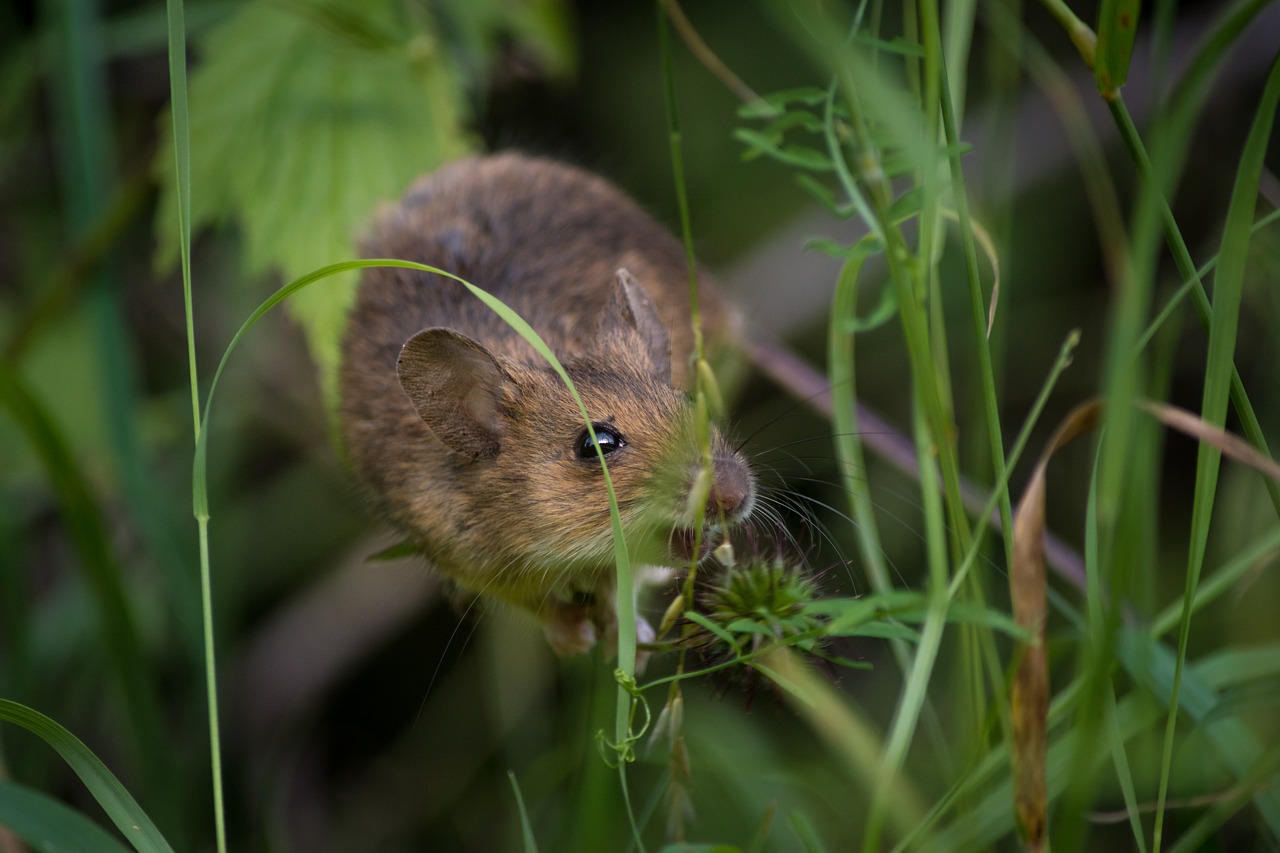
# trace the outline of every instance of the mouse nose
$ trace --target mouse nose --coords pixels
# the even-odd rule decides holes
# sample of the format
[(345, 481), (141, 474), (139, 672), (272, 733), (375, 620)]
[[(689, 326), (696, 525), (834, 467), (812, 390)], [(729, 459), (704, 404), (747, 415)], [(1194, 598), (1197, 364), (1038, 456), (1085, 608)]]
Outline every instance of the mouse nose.
[(749, 511), (754, 499), (754, 484), (752, 475), (744, 461), (736, 455), (717, 455), (713, 460), (713, 480), (708, 498), (706, 513), (709, 520), (723, 517), (735, 521), (746, 515)]

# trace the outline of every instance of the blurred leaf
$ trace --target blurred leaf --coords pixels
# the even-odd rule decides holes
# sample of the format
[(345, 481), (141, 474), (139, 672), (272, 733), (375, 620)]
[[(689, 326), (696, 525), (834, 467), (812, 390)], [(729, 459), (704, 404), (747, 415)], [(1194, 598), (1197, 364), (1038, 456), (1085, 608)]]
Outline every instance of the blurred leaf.
[(1126, 82), (1139, 16), (1140, 0), (1101, 0), (1097, 30), (1094, 71), (1099, 92), (1107, 99), (1117, 97), (1119, 88)]
[(131, 604), (125, 590), (124, 576), (111, 548), (104, 512), (57, 425), (24, 382), (6, 367), (0, 364), (0, 407), (6, 408), (18, 424), (39, 461), (57, 499), (61, 521), (73, 545), (100, 618), (101, 639), (115, 685), (120, 689), (127, 711), (131, 743), (143, 768), (143, 779), (150, 786), (160, 786), (172, 769), (166, 753), (159, 747), (164, 730), (153, 684), (144, 676), (147, 657), (142, 649)]
[(795, 175), (796, 182), (808, 192), (826, 209), (838, 218), (847, 219), (854, 215), (857, 211), (857, 207), (850, 203), (841, 205), (836, 202), (834, 193), (828, 188), (807, 173), (800, 172)]
[[(1201, 678), (1196, 668), (1190, 666), (1182, 672), (1180, 689), (1176, 697), (1179, 711), (1196, 724), (1203, 724), (1204, 732), (1214, 749), (1216, 758), (1239, 780), (1249, 777), (1262, 751), (1258, 736), (1244, 720), (1234, 717), (1205, 722), (1205, 718), (1214, 711), (1218, 701), (1217, 693)], [(1177, 657), (1169, 647), (1136, 630), (1122, 629), (1117, 644), (1118, 656), (1129, 676), (1148, 690), (1162, 703), (1172, 702)], [(1272, 838), (1280, 837), (1280, 790), (1272, 786), (1262, 786), (1253, 790), (1251, 797)], [(1261, 737), (1272, 737), (1273, 733), (1267, 732)]]
[(823, 632), (828, 636), (857, 637), (904, 640), (911, 643), (918, 643), (920, 639), (919, 632), (904, 625), (883, 621), (872, 621), (857, 625), (844, 627), (837, 630)]
[(919, 823), (926, 810), (910, 780), (900, 774), (885, 779), (882, 772), (884, 740), (859, 709), (825, 679), (817, 676), (793, 651), (784, 646), (769, 652), (752, 665), (777, 686), (794, 709), (830, 747), (835, 757), (866, 791), (874, 791), (879, 786), (888, 786), (894, 806), (887, 815), (895, 830), (903, 835), (911, 827)]
[[(841, 326), (841, 330), (849, 334), (865, 333), (883, 326), (897, 315), (899, 306), (897, 289), (891, 286), (892, 282), (886, 281), (881, 284), (880, 295), (873, 309), (865, 316), (852, 315)], [(848, 260), (861, 260), (857, 253), (859, 247), (863, 247), (863, 254), (880, 251), (884, 246), (874, 235), (869, 235), (853, 247)]]
[[(238, 219), (243, 227), (248, 270), (255, 275), (275, 269), (292, 279), (322, 264), (355, 256), (356, 240), (378, 201), (398, 197), (413, 177), (465, 152), (467, 146), (461, 125), (462, 86), (442, 46), (431, 31), (411, 29), (391, 0), (280, 3), (252, 0), (201, 41), (202, 63), (190, 78), (192, 225), (196, 227)], [(305, 330), (330, 406), (334, 403), (341, 331), (357, 278), (353, 273), (296, 297), (288, 310)], [(158, 207), (159, 262), (168, 266), (176, 258), (180, 236), (174, 216), (173, 152), (166, 145), (158, 160), (164, 197)]]
[(741, 654), (741, 649), (734, 637), (714, 622), (696, 611), (689, 610), (684, 613), (685, 618), (712, 633), (729, 647)]
[[(85, 744), (58, 723), (37, 711), (10, 700), (0, 699), (0, 719), (16, 724), (39, 736), (60, 754), (135, 849), (144, 853), (172, 850), (150, 819), (119, 781)], [(73, 846), (68, 849), (79, 850), (83, 848)]]
[(895, 54), (906, 57), (921, 57), (925, 55), (924, 48), (919, 43), (906, 39), (900, 35), (888, 40), (871, 36), (861, 30), (854, 35), (854, 40), (858, 43), (881, 51)]
[[(832, 621), (825, 627), (824, 633), (833, 636), (869, 635), (866, 629), (873, 624), (892, 625), (883, 621), (890, 618), (906, 622), (924, 622), (928, 615), (929, 605), (927, 596), (921, 592), (909, 590), (896, 590), (889, 593), (868, 595), (860, 598), (837, 598), (817, 600), (805, 606), (805, 615), (823, 615), (831, 617)], [(987, 626), (1024, 640), (1029, 634), (1005, 613), (965, 601), (954, 601), (948, 604), (946, 622)], [(914, 639), (914, 631), (903, 635), (895, 628), (875, 628), (886, 636), (901, 636)]]
[(823, 104), (827, 98), (826, 90), (816, 87), (802, 87), (775, 92), (762, 96), (757, 100), (738, 107), (738, 117), (748, 119), (757, 118), (772, 119), (780, 112), (784, 112), (789, 105), (796, 103), (806, 106), (815, 107)]
[(470, 55), (478, 74), (484, 74), (499, 57), (505, 43), (512, 40), (528, 47), (534, 54), (537, 61), (548, 74), (558, 76), (574, 74), (576, 64), (574, 34), (563, 0), (447, 0), (439, 5), (441, 15), (447, 18), (452, 39)]
[(1197, 661), (1191, 668), (1211, 690), (1218, 690), (1241, 683), (1262, 679), (1273, 679), (1280, 676), (1280, 643), (1273, 642), (1240, 648), (1232, 647)]
[(739, 128), (734, 131), (734, 137), (747, 146), (742, 158), (749, 160), (761, 155), (770, 157), (785, 165), (816, 171), (830, 171), (833, 164), (827, 155), (815, 149), (795, 144), (781, 144), (781, 140), (761, 132), (744, 128)]
[(788, 816), (788, 822), (802, 845), (805, 853), (822, 853), (826, 849), (808, 817), (799, 811), (792, 811)]
[(34, 850), (43, 853), (61, 853), (67, 851), (90, 853), (122, 853), (127, 850), (125, 846), (82, 813), (47, 795), (11, 782), (0, 780), (0, 826), (11, 831)]

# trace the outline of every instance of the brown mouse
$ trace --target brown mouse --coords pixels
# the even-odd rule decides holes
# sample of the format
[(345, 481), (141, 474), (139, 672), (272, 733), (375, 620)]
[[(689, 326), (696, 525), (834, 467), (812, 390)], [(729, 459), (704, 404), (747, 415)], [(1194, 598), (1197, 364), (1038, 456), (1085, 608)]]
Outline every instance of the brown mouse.
[[(458, 282), (432, 274), (386, 267), (366, 269), (342, 344), (341, 426), (352, 465), (384, 515), (410, 538), (440, 572), (465, 590), (511, 603), (537, 616), (558, 653), (587, 651), (600, 633), (615, 638), (613, 540), (608, 500), (599, 460), (578, 409), (558, 376), (535, 350)], [(678, 242), (618, 189), (597, 175), (558, 162), (509, 153), (455, 161), (414, 184), (398, 205), (382, 212), (362, 248), (366, 256), (416, 261), (452, 272), (507, 303), (535, 329), (562, 362), (585, 403), (615, 486), (626, 542), (636, 566), (687, 565), (693, 540), (689, 491), (701, 467), (691, 404), (693, 335), (685, 254)], [(745, 519), (755, 502), (755, 479), (746, 459), (711, 428), (713, 468), (704, 542), (717, 530)], [(706, 274), (699, 274), (701, 310), (707, 350), (714, 353), (732, 343), (740, 321)]]

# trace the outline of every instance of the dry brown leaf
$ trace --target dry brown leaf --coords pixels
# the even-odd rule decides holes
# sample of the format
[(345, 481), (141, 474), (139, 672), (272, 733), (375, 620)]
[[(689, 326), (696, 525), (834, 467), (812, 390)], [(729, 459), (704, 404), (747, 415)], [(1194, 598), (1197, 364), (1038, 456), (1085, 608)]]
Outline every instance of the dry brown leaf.
[[(1050, 694), (1045, 646), (1045, 624), (1047, 620), (1047, 581), (1044, 560), (1046, 469), (1049, 460), (1056, 451), (1075, 438), (1097, 428), (1102, 410), (1102, 400), (1092, 400), (1077, 407), (1063, 420), (1039, 458), (1030, 481), (1018, 505), (1014, 528), (1014, 564), (1009, 576), (1014, 620), (1032, 636), (1033, 642), (1016, 650), (1021, 656), (1011, 691), (1011, 711), (1014, 735), (1013, 756), (1015, 811), (1028, 850), (1041, 851), (1047, 847), (1047, 716)], [(1210, 424), (1191, 412), (1163, 403), (1141, 401), (1137, 404), (1167, 427), (1214, 446), (1225, 455), (1280, 481), (1280, 466), (1239, 437)]]
[(1013, 614), (1016, 622), (1032, 636), (1033, 642), (1022, 646), (1015, 652), (1021, 655), (1011, 691), (1011, 711), (1013, 731), (1014, 808), (1027, 851), (1043, 851), (1047, 842), (1047, 720), (1050, 692), (1045, 644), (1045, 628), (1048, 616), (1046, 567), (1044, 558), (1046, 469), (1049, 460), (1060, 447), (1082, 434), (1096, 428), (1101, 410), (1101, 402), (1094, 400), (1077, 407), (1063, 421), (1040, 456), (1028, 486), (1019, 502), (1014, 524), (1014, 563), (1009, 577)]

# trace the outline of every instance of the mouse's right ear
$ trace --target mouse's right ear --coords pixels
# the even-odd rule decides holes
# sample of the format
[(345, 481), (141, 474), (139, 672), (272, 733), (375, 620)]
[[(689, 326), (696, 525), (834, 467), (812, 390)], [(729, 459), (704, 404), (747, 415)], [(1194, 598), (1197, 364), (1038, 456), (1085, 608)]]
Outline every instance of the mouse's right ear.
[(671, 384), (671, 349), (668, 331), (650, 297), (638, 280), (625, 267), (615, 271), (616, 283), (612, 309), (622, 322), (636, 331), (644, 345), (644, 352), (654, 373), (666, 384)]
[(502, 390), (505, 374), (489, 351), (473, 339), (447, 328), (438, 327), (421, 330), (405, 343), (398, 358), (397, 373), (401, 386), (422, 419), (442, 443), (458, 452), (476, 459), (495, 457), (500, 450), (503, 428), (501, 416)]

